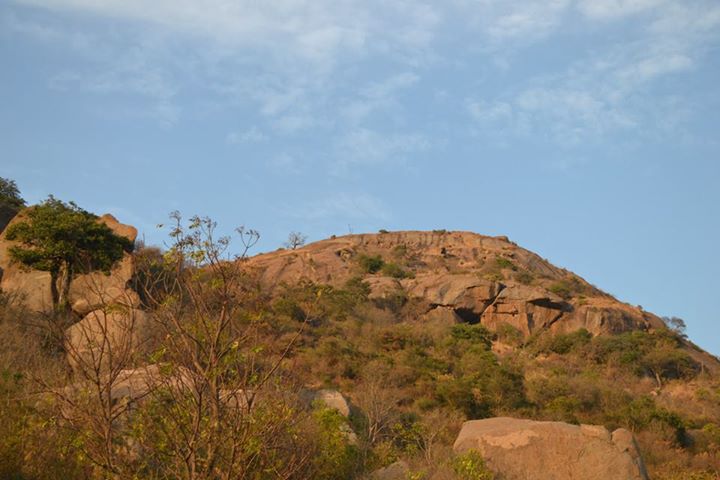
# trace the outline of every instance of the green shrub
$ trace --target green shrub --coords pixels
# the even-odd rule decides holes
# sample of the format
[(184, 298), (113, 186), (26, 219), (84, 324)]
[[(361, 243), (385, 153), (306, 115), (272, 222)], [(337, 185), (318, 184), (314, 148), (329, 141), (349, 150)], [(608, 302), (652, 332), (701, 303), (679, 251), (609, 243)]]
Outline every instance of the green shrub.
[(314, 478), (330, 480), (342, 480), (353, 478), (358, 465), (358, 452), (356, 447), (350, 443), (348, 435), (351, 431), (345, 418), (336, 410), (320, 404), (314, 404), (313, 418), (318, 427), (318, 449), (314, 462), (316, 466), (316, 473)]
[(458, 455), (454, 458), (452, 463), (454, 472), (463, 480), (492, 480), (496, 477), (493, 472), (487, 468), (485, 462), (480, 453), (474, 450), (469, 450), (468, 452)]
[(359, 255), (357, 260), (360, 267), (364, 273), (368, 273), (372, 274), (376, 273), (381, 270), (385, 263), (380, 255), (371, 256), (364, 254)]
[(563, 355), (577, 350), (591, 342), (593, 335), (584, 328), (567, 334), (547, 335), (541, 336), (535, 340), (534, 349), (535, 353), (555, 353)]
[(396, 263), (387, 262), (382, 265), (381, 270), (382, 273), (387, 276), (400, 279), (405, 278), (411, 278), (412, 274), (406, 271)]
[(671, 441), (678, 446), (683, 446), (687, 443), (685, 423), (682, 418), (676, 413), (656, 405), (655, 401), (650, 396), (642, 396), (632, 400), (617, 412), (618, 419), (623, 426), (633, 431), (643, 430), (654, 426), (659, 433), (664, 436), (666, 440)]
[(548, 287), (548, 290), (558, 296), (566, 300), (572, 298), (573, 292), (570, 284), (564, 280), (554, 283)]
[(473, 325), (465, 323), (460, 323), (452, 326), (451, 333), (451, 337), (455, 340), (463, 340), (468, 341), (474, 344), (479, 344), (483, 345), (487, 348), (490, 348), (492, 344), (492, 334), (483, 326), (479, 324), (475, 324)]
[(296, 321), (302, 321), (306, 318), (306, 314), (302, 308), (294, 299), (286, 297), (281, 297), (274, 302), (272, 306), (275, 313), (286, 316)]
[(495, 333), (498, 339), (503, 342), (512, 345), (516, 346), (520, 346), (523, 342), (523, 335), (521, 331), (515, 327), (505, 322), (501, 322), (497, 327)]
[(495, 259), (495, 263), (498, 268), (501, 269), (506, 269), (517, 270), (517, 268), (513, 262), (508, 259), (503, 257), (497, 256)]
[(363, 281), (362, 277), (358, 276), (354, 276), (347, 280), (343, 289), (353, 295), (357, 302), (366, 301), (371, 291), (371, 287), (368, 283)]

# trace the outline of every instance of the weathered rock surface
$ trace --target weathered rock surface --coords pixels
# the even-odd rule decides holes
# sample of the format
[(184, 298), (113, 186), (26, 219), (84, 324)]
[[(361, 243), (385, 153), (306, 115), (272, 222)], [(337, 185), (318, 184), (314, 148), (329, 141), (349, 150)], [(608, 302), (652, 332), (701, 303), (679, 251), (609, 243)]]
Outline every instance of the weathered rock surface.
[(477, 450), (484, 458), (489, 468), (498, 474), (500, 480), (648, 480), (647, 474), (632, 433), (620, 428), (611, 434), (602, 426), (583, 425), (579, 426), (558, 422), (545, 422), (500, 417), (465, 422), (454, 444), (455, 452)]
[(471, 312), (479, 317), (500, 293), (502, 286), (498, 283), (482, 279), (473, 274), (426, 274), (404, 282), (407, 290), (411, 296), (423, 298), (434, 307), (439, 306), (451, 307), (457, 310)]
[(481, 323), (494, 331), (503, 324), (507, 324), (518, 330), (526, 337), (541, 329), (549, 327), (560, 318), (569, 307), (560, 297), (540, 288), (517, 285), (502, 290), (490, 307), (483, 312), (481, 319)]
[(310, 404), (317, 401), (325, 405), (325, 406), (336, 410), (345, 417), (349, 417), (350, 413), (350, 405), (346, 398), (337, 390), (327, 389), (315, 390), (305, 390), (302, 394), (302, 396), (307, 403)]
[(66, 346), (68, 361), (73, 368), (92, 368), (96, 365), (102, 369), (110, 367), (116, 368), (122, 362), (127, 362), (129, 357), (145, 342), (149, 339), (149, 321), (144, 311), (130, 308), (115, 307), (111, 309), (92, 311), (81, 320), (70, 327), (66, 330)]
[[(99, 307), (112, 304), (131, 306), (137, 306), (139, 302), (137, 295), (126, 286), (134, 274), (133, 256), (127, 253), (108, 275), (98, 272), (77, 276), (70, 285), (70, 304), (77, 315), (82, 316)], [(50, 285), (50, 273), (26, 269), (11, 261), (7, 250), (15, 243), (5, 238), (6, 229), (0, 236), (0, 270), (2, 274), (0, 285), (2, 291), (17, 295), (23, 299), (27, 307), (32, 311), (47, 312), (52, 311), (52, 299)], [(132, 226), (121, 224), (112, 215), (106, 214), (97, 219), (104, 223), (117, 234), (125, 237), (134, 242), (137, 236), (137, 230)], [(23, 220), (25, 216), (21, 211), (10, 223), (10, 225)]]

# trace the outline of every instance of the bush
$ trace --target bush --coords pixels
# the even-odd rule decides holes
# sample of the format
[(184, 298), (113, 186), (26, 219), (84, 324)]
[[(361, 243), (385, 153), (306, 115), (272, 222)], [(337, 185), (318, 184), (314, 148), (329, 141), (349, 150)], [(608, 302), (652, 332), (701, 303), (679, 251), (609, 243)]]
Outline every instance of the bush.
[(574, 332), (566, 334), (559, 334), (551, 336), (542, 336), (536, 339), (533, 351), (536, 353), (555, 353), (563, 355), (577, 350), (591, 342), (592, 338), (592, 334), (583, 328)]
[(345, 418), (336, 410), (320, 404), (316, 404), (313, 414), (314, 419), (319, 428), (318, 437), (318, 449), (314, 462), (316, 466), (316, 473), (313, 478), (332, 480), (342, 480), (353, 478), (358, 466), (358, 452), (356, 447), (349, 442), (350, 429)]
[(400, 279), (405, 278), (411, 278), (412, 274), (406, 271), (396, 263), (384, 263), (380, 269), (383, 274), (387, 276)]
[(495, 477), (494, 473), (488, 469), (480, 453), (474, 450), (470, 450), (467, 452), (459, 455), (454, 458), (452, 463), (454, 472), (463, 480), (493, 480)]
[(492, 334), (483, 326), (479, 324), (474, 324), (474, 325), (463, 323), (452, 325), (451, 336), (455, 341), (462, 340), (468, 341), (474, 344), (480, 344), (489, 349), (492, 344)]
[(572, 297), (573, 293), (572, 289), (569, 283), (565, 281), (561, 281), (554, 283), (548, 287), (548, 290), (554, 294), (566, 300), (570, 299)]
[(365, 254), (361, 254), (358, 258), (358, 263), (363, 272), (372, 274), (376, 273), (382, 269), (385, 263), (381, 256), (379, 255), (370, 256)]
[(495, 259), (496, 266), (500, 269), (506, 269), (517, 270), (517, 268), (513, 262), (506, 258), (498, 256)]

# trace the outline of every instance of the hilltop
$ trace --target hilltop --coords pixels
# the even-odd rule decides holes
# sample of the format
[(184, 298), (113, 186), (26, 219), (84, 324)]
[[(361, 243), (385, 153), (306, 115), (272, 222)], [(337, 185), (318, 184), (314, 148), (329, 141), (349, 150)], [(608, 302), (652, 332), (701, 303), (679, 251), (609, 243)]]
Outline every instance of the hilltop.
[(506, 237), (490, 237), (469, 232), (423, 231), (408, 231), (343, 236), (321, 241), (293, 250), (283, 250), (252, 257), (248, 263), (262, 270), (261, 281), (266, 286), (295, 283), (301, 279), (338, 286), (357, 276), (370, 285), (370, 298), (383, 298), (400, 293), (426, 301), (428, 314), (448, 309), (467, 323), (479, 323), (494, 329), (504, 325), (517, 329), (526, 338), (545, 329), (557, 333), (568, 332), (584, 328), (594, 334), (620, 333), (632, 330), (647, 331), (665, 327), (660, 318), (637, 307), (621, 303), (571, 272), (553, 265), (536, 254), (518, 246)]

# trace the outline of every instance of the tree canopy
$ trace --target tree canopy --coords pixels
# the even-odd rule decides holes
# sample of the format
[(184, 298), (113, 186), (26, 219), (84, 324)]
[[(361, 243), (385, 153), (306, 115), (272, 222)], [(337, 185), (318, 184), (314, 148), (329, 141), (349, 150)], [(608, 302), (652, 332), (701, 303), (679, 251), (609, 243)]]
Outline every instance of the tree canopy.
[(15, 181), (0, 177), (0, 207), (9, 208), (17, 211), (25, 206), (25, 200), (21, 197)]
[(47, 200), (27, 210), (24, 220), (9, 227), (5, 238), (19, 243), (10, 247), (9, 252), (11, 258), (27, 267), (52, 273), (53, 303), (62, 305), (66, 299), (72, 277), (76, 274), (97, 271), (109, 272), (113, 265), (123, 257), (124, 252), (132, 250), (133, 244), (129, 239), (115, 234), (108, 226), (98, 221), (97, 216), (80, 208), (74, 202), (66, 203), (51, 196)]

